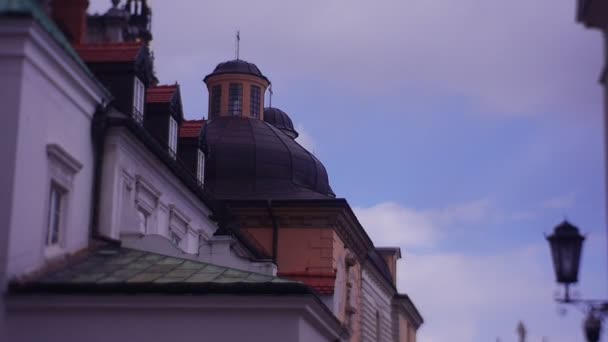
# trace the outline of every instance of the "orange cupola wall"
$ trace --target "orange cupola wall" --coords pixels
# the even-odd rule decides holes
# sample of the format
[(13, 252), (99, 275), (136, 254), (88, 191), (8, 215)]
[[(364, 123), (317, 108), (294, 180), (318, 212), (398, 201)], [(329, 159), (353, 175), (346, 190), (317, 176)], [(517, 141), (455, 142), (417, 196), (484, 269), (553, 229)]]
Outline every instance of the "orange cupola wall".
[(271, 82), (264, 76), (256, 65), (239, 59), (218, 64), (212, 73), (206, 76), (204, 80), (207, 86), (209, 94), (209, 105), (208, 118), (211, 120), (221, 116), (234, 116), (254, 118), (263, 120), (264, 110), (264, 94)]

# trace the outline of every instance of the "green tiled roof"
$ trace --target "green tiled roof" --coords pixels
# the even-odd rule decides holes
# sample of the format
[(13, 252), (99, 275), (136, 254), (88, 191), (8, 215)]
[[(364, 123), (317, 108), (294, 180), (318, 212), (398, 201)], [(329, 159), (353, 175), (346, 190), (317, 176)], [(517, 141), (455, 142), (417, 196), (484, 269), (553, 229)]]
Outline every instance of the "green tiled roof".
[(39, 283), (125, 283), (176, 283), (180, 282), (189, 283), (251, 283), (284, 282), (288, 281), (279, 278), (267, 275), (224, 267), (202, 262), (166, 256), (153, 253), (123, 248), (117, 249), (102, 249), (89, 255), (86, 259), (65, 268), (58, 272), (50, 274), (38, 280)]
[(79, 66), (105, 93), (107, 97), (111, 96), (108, 90), (98, 81), (72, 46), (65, 36), (53, 21), (46, 14), (39, 4), (37, 0), (0, 0), (0, 19), (3, 17), (30, 17), (34, 19), (60, 46)]
[(106, 247), (93, 252), (77, 262), (68, 265), (57, 271), (52, 272), (34, 280), (13, 282), (10, 290), (12, 294), (39, 292), (72, 294), (85, 293), (160, 293), (183, 294), (187, 293), (282, 294), (311, 294), (311, 290), (302, 283), (259, 273), (239, 270), (222, 266), (125, 248), (112, 248)]

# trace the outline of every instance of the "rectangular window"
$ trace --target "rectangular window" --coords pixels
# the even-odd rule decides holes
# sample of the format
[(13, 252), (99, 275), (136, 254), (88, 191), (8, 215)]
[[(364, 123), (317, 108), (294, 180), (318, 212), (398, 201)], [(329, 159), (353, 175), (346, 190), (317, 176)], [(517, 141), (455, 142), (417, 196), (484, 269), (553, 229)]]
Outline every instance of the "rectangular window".
[(52, 246), (59, 245), (62, 222), (62, 212), (64, 209), (65, 190), (61, 189), (56, 183), (52, 182), (50, 189), (49, 205), (48, 210), (48, 221), (46, 242), (46, 246)]
[(251, 86), (250, 107), (250, 113), (252, 117), (258, 118), (260, 117), (261, 95), (261, 91), (260, 87), (256, 86)]
[(228, 111), (230, 115), (237, 116), (241, 116), (242, 114), (243, 87), (243, 85), (239, 83), (230, 83), (229, 88), (229, 106)]
[(146, 234), (148, 233), (149, 213), (142, 209), (143, 208), (138, 207), (137, 210), (139, 219), (140, 227), (140, 232)]
[(201, 187), (204, 183), (205, 154), (200, 150), (198, 150), (197, 174), (197, 179)]
[(177, 144), (178, 126), (177, 121), (171, 116), (169, 116), (169, 139), (168, 143), (169, 147), (169, 151), (173, 158), (177, 157), (176, 156), (177, 148)]
[(210, 119), (216, 118), (220, 113), (221, 104), (222, 90), (221, 85), (217, 85), (212, 87), (211, 94), (211, 106)]
[(170, 231), (170, 238), (173, 243), (177, 246), (179, 246), (182, 240), (181, 236), (180, 236), (176, 233), (172, 231)]
[(144, 102), (145, 92), (145, 88), (143, 84), (139, 79), (140, 78), (135, 77), (134, 80), (133, 103), (133, 119), (140, 124), (143, 124)]

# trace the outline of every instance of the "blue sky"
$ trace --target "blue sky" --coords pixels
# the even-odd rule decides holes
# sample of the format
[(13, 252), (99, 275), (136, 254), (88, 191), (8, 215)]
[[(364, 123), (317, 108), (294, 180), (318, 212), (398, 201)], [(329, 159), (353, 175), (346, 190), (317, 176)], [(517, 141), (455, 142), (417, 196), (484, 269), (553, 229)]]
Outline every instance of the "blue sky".
[[(419, 342), (516, 340), (515, 325), (523, 319), (529, 331), (529, 341), (571, 342), (581, 340), (582, 315), (576, 309), (561, 317), (552, 299), (555, 289), (548, 249), (543, 236), (566, 216), (588, 234), (579, 289), (583, 297), (606, 297), (607, 285), (602, 105), (601, 89), (597, 81), (601, 68), (601, 36), (575, 23), (575, 0), (500, 1), (476, 0), (379, 0), (375, 2), (347, 0), (312, 0), (304, 2), (277, 0), (249, 1), (153, 1), (153, 43), (157, 73), (162, 83), (180, 82), (187, 118), (206, 117), (207, 95), (202, 79), (218, 62), (234, 58), (234, 33), (241, 30), (241, 58), (257, 64), (273, 83), (273, 104), (290, 114), (302, 136), (299, 141), (317, 155), (327, 167), (334, 192), (347, 199), (377, 245), (400, 245), (404, 257), (399, 263), (399, 289), (411, 295), (427, 321), (419, 333)], [(105, 10), (109, 1), (92, 0), (92, 12)]]

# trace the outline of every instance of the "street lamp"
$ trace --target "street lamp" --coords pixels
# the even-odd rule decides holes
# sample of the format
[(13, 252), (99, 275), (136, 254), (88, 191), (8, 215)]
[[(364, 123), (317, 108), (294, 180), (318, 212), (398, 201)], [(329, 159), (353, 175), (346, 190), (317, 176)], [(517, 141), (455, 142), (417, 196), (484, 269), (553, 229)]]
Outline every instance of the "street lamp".
[(569, 287), (570, 285), (578, 282), (578, 275), (580, 264), (582, 248), (582, 244), (585, 238), (579, 232), (578, 228), (569, 223), (565, 219), (562, 223), (555, 227), (553, 234), (547, 237), (550, 245), (556, 279), (558, 283), (564, 284), (565, 288), (565, 295), (564, 302), (570, 302)]
[(565, 220), (557, 226), (556, 226), (552, 235), (546, 237), (550, 246), (555, 274), (557, 282), (565, 286), (565, 291), (564, 298), (558, 298), (557, 301), (561, 303), (578, 305), (584, 308), (587, 314), (584, 324), (585, 335), (588, 342), (598, 342), (600, 339), (603, 315), (608, 314), (608, 301), (598, 300), (591, 300), (573, 299), (570, 297), (569, 288), (571, 284), (577, 283), (582, 251), (582, 247), (585, 237), (581, 235), (577, 227)]

